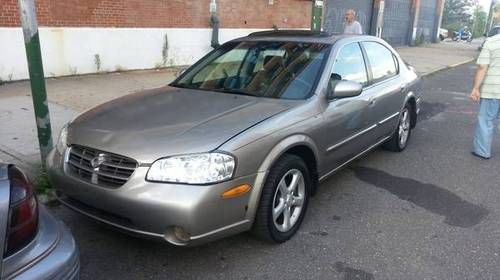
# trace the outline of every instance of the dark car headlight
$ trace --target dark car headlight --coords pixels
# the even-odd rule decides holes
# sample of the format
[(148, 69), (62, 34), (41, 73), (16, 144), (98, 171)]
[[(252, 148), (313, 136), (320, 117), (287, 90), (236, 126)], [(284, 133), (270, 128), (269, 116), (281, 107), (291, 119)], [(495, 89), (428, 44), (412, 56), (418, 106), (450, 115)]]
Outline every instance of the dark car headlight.
[(65, 124), (62, 128), (60, 133), (59, 136), (56, 146), (57, 151), (61, 154), (64, 154), (64, 152), (67, 147), (67, 138), (68, 128), (68, 124)]

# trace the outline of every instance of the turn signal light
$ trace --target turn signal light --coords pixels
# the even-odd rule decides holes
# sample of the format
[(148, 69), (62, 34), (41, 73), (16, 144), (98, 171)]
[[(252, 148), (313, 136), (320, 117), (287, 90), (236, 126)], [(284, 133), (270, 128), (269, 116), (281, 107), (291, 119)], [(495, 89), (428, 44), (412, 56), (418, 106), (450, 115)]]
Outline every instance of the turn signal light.
[(248, 192), (251, 188), (251, 186), (247, 184), (246, 184), (231, 188), (222, 193), (222, 198), (231, 198), (239, 196), (244, 194)]

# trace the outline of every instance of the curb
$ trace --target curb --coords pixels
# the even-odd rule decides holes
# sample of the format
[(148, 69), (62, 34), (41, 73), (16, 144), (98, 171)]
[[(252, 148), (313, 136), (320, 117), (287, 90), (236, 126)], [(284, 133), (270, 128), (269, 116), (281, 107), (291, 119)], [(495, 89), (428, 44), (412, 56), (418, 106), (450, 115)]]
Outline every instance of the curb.
[(470, 59), (466, 60), (461, 62), (446, 66), (439, 68), (430, 72), (424, 73), (420, 75), (423, 79), (423, 77), (427, 77), (438, 73), (442, 71), (443, 71), (458, 67), (472, 62), (476, 60), (473, 58)]

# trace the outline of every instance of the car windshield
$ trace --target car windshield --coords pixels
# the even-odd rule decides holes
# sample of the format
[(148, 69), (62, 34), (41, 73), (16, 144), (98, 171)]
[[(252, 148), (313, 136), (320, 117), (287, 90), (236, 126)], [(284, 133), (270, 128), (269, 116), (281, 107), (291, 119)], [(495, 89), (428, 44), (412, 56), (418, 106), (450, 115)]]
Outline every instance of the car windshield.
[(298, 100), (307, 98), (311, 95), (320, 73), (327, 55), (328, 45), (313, 43), (286, 42), (248, 41), (246, 42), (232, 42), (224, 45), (187, 70), (180, 78), (173, 82), (170, 86), (194, 89), (273, 98)]

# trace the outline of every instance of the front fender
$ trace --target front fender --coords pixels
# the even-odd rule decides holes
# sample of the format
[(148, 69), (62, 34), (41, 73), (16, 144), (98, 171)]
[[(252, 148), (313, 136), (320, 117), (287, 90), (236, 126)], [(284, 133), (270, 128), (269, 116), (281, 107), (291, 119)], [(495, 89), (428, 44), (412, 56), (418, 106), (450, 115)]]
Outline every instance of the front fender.
[(258, 208), (262, 191), (263, 188), (270, 170), (280, 157), (288, 151), (295, 147), (302, 146), (308, 147), (313, 153), (317, 164), (318, 154), (318, 149), (314, 141), (309, 136), (301, 134), (297, 134), (288, 137), (282, 140), (275, 145), (267, 155), (259, 168), (253, 189), (250, 195), (247, 214), (246, 218), (253, 221)]
[(283, 140), (279, 142), (274, 146), (260, 166), (258, 170), (259, 172), (263, 172), (268, 171), (275, 162), (287, 151), (297, 146), (305, 146), (309, 148), (313, 151), (315, 158), (318, 159), (318, 149), (315, 143), (309, 136), (301, 134), (297, 134), (288, 137)]

